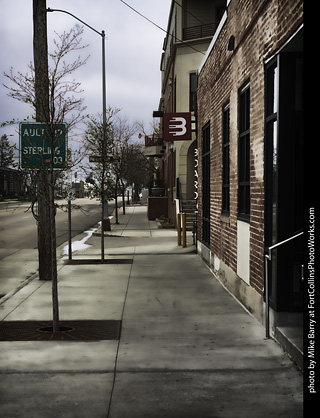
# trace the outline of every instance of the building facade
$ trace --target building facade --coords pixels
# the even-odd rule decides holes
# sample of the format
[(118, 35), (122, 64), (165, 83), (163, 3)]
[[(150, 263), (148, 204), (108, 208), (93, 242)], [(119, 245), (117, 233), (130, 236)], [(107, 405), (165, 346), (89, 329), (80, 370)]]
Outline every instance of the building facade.
[[(191, 112), (193, 132), (191, 140), (184, 141), (162, 142), (161, 171), (163, 177), (168, 205), (167, 215), (171, 223), (176, 224), (177, 213), (183, 210), (182, 203), (194, 203), (195, 191), (195, 183), (194, 156), (197, 148), (196, 125), (195, 117), (196, 103), (194, 99), (197, 87), (198, 69), (204, 57), (226, 7), (226, 0), (180, 0), (172, 2), (168, 20), (167, 35), (164, 41), (161, 63), (161, 72), (162, 78), (161, 97), (158, 110), (158, 114), (181, 112)], [(160, 118), (162, 125), (164, 119)], [(195, 210), (194, 204), (191, 211)]]
[(302, 288), (301, 273), (302, 257), (303, 151), (302, 121), (303, 115), (303, 0), (228, 0), (226, 9), (204, 59), (199, 67), (197, 98), (198, 159), (199, 163), (197, 246), (200, 254), (212, 267), (218, 278), (261, 323), (266, 323), (269, 332), (275, 334), (280, 326), (302, 324)]
[(0, 198), (15, 198), (22, 194), (24, 189), (23, 186), (23, 177), (20, 171), (6, 167), (0, 167)]

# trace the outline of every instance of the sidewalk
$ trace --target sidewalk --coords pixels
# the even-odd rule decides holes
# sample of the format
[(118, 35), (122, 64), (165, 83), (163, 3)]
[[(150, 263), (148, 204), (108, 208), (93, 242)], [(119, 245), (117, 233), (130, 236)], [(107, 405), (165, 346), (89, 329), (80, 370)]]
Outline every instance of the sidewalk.
[[(121, 338), (112, 340), (68, 341), (0, 341), (0, 416), (6, 418), (16, 417), (31, 418), (74, 418), (78, 417), (101, 418), (266, 418), (302, 418), (302, 374), (275, 341), (264, 339), (264, 329), (220, 284), (195, 252), (191, 235), (186, 249), (177, 245), (177, 231), (168, 229), (158, 229), (156, 222), (147, 220), (146, 206), (128, 206), (126, 215), (119, 216), (119, 225), (112, 224), (112, 231), (105, 233), (105, 264), (93, 262), (100, 257), (100, 235), (95, 233), (86, 242), (89, 246), (76, 252), (71, 263), (65, 257), (58, 262), (60, 320), (122, 320)], [(0, 306), (0, 321), (48, 321), (52, 319), (51, 284), (34, 279)]]

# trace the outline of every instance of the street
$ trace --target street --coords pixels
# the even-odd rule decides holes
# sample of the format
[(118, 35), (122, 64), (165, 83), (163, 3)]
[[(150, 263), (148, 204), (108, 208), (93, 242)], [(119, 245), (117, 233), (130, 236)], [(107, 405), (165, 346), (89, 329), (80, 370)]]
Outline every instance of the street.
[[(30, 202), (16, 202), (12, 203), (0, 203), (0, 229), (1, 233), (0, 242), (0, 248), (9, 250), (12, 249), (33, 249), (37, 248), (37, 230), (36, 221), (32, 214)], [(92, 227), (100, 221), (101, 214), (100, 203), (94, 199), (77, 199), (71, 202), (73, 206), (79, 207), (72, 210), (72, 237), (87, 229)], [(63, 208), (57, 210), (56, 222), (57, 247), (68, 239), (68, 224), (67, 201), (63, 200), (56, 201), (61, 207), (63, 204)], [(0, 258), (3, 258), (3, 253)]]
[[(0, 209), (0, 297), (4, 297), (8, 293), (13, 291), (27, 279), (37, 272), (38, 266), (37, 235), (37, 225), (32, 213), (30, 202), (0, 202)], [(85, 231), (98, 226), (98, 222), (101, 220), (101, 206), (99, 200), (86, 198), (72, 201), (71, 228), (71, 234), (72, 238), (80, 234)], [(68, 202), (65, 200), (58, 200), (57, 203), (64, 208), (57, 209), (56, 220), (56, 225), (57, 247), (68, 242), (68, 214), (67, 210)], [(109, 215), (113, 210), (114, 204), (113, 201), (109, 203)], [(57, 251), (57, 258), (60, 255)]]

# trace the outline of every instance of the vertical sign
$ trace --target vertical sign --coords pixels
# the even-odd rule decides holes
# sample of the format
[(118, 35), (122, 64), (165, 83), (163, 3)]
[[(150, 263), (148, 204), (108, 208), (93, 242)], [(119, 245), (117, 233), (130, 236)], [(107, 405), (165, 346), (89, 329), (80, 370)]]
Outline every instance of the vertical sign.
[(194, 170), (195, 182), (194, 180), (195, 192), (194, 199), (196, 202), (196, 209), (195, 213), (198, 213), (198, 150), (196, 147), (194, 155), (195, 158), (194, 161), (195, 163)]

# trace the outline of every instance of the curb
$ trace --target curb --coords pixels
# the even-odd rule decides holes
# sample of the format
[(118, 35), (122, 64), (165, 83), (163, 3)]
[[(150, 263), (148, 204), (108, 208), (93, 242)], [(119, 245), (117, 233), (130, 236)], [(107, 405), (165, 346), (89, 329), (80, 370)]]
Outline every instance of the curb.
[(3, 302), (4, 303), (13, 296), (24, 287), (30, 283), (32, 281), (38, 277), (39, 277), (38, 272), (36, 273), (34, 273), (26, 279), (17, 287), (13, 290), (7, 293), (4, 297), (0, 299), (0, 306)]

